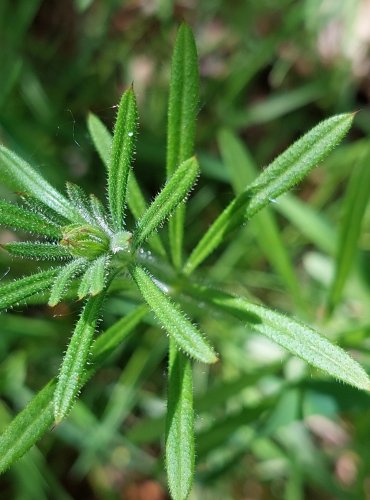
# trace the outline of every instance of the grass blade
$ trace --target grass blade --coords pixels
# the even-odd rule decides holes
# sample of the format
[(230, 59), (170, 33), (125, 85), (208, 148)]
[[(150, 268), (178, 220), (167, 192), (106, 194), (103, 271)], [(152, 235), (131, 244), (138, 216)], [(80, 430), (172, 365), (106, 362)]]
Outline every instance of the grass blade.
[(271, 163), (246, 190), (234, 199), (214, 222), (192, 252), (184, 268), (185, 274), (191, 274), (202, 261), (219, 246), (230, 232), (252, 217), (273, 200), (288, 190), (304, 178), (318, 163), (324, 159), (341, 140), (350, 128), (354, 114), (341, 114), (330, 118), (320, 123), (297, 141)]
[(23, 278), (18, 279), (10, 283), (8, 283), (0, 287), (0, 310), (6, 309), (24, 302), (28, 298), (31, 296), (49, 289), (52, 285), (54, 279), (61, 268), (54, 268), (49, 270), (40, 272)]
[[(177, 36), (172, 60), (168, 116), (167, 139), (167, 155), (166, 166), (168, 178), (172, 176), (179, 165), (194, 154), (194, 146), (197, 112), (199, 96), (199, 77), (196, 44), (191, 29), (185, 24), (181, 24)], [(181, 268), (185, 209), (184, 205), (180, 204), (169, 224), (171, 253), (173, 262), (176, 268)]]
[(143, 215), (138, 222), (133, 241), (133, 248), (137, 249), (173, 212), (177, 206), (181, 203), (191, 190), (199, 173), (199, 166), (197, 160), (193, 157), (183, 162), (178, 168), (157, 196), (153, 202)]
[(35, 234), (57, 239), (61, 237), (61, 233), (60, 228), (53, 224), (44, 220), (44, 219), (35, 213), (26, 210), (22, 207), (5, 201), (6, 200), (0, 200), (0, 225), (8, 227), (16, 230), (18, 229)]
[[(287, 288), (295, 299), (299, 302), (300, 295), (300, 287), (290, 258), (280, 234), (273, 212), (266, 208), (257, 214), (251, 222), (252, 228), (255, 232), (257, 240), (261, 249), (272, 266), (281, 277)], [(252, 182), (257, 174), (257, 169), (252, 159), (239, 139), (230, 131), (223, 130), (218, 135), (219, 144), (223, 160), (230, 172), (232, 184), (236, 195), (240, 194), (248, 184)]]
[(72, 258), (71, 254), (64, 246), (53, 243), (46, 243), (16, 242), (13, 242), (2, 245), (3, 248), (12, 255), (25, 258), (43, 260), (67, 260)]
[(353, 174), (350, 181), (345, 198), (343, 210), (343, 217), (341, 223), (334, 278), (330, 288), (328, 302), (328, 312), (332, 313), (340, 300), (345, 283), (353, 265), (363, 218), (370, 196), (370, 173), (369, 164), (370, 154), (366, 154)]
[(122, 95), (114, 131), (110, 164), (108, 171), (108, 188), (109, 202), (112, 219), (115, 230), (119, 230), (123, 229), (124, 223), (124, 213), (128, 179), (135, 146), (138, 122), (138, 116), (136, 100), (133, 89), (131, 88)]
[(0, 146), (0, 180), (5, 184), (16, 191), (24, 192), (33, 196), (38, 199), (59, 214), (71, 221), (79, 219), (78, 215), (65, 197), (55, 189), (38, 173), (25, 161), (15, 154), (3, 146)]
[(177, 344), (178, 348), (182, 349), (185, 353), (197, 360), (206, 363), (213, 363), (217, 361), (217, 357), (212, 347), (211, 348), (200, 332), (186, 317), (179, 307), (166, 296), (143, 268), (136, 266), (131, 269), (131, 274), (139, 289), (144, 299), (153, 311), (160, 323)]
[(79, 320), (76, 326), (62, 363), (54, 396), (54, 410), (55, 422), (58, 423), (68, 414), (80, 389), (88, 358), (91, 351), (91, 346), (97, 323), (101, 310), (104, 297), (101, 295), (88, 299), (83, 309)]
[(298, 321), (266, 308), (249, 302), (243, 298), (234, 296), (204, 287), (192, 286), (189, 290), (192, 297), (199, 298), (232, 315), (244, 322), (252, 329), (266, 336), (289, 351), (294, 355), (299, 357), (311, 365), (348, 384), (364, 390), (370, 390), (370, 381), (368, 376), (361, 366), (356, 362), (341, 348), (332, 344), (328, 340), (313, 329)]
[[(39, 392), (8, 426), (0, 437), (0, 473), (4, 472), (17, 460), (21, 457), (50, 429), (54, 422), (53, 401), (57, 379), (54, 378)], [(139, 307), (121, 319), (98, 337), (97, 341), (93, 344), (92, 349), (91, 363), (83, 374), (79, 387), (83, 386), (103, 362), (107, 359), (117, 346), (121, 344), (132, 332), (148, 311), (145, 305)]]
[(194, 473), (194, 464), (195, 458), (194, 451), (194, 421), (193, 398), (192, 368), (190, 360), (183, 354), (177, 350), (175, 343), (171, 339), (170, 344), (169, 369), (167, 414), (166, 423), (166, 465), (169, 487), (173, 500), (185, 500), (188, 496), (191, 489)]

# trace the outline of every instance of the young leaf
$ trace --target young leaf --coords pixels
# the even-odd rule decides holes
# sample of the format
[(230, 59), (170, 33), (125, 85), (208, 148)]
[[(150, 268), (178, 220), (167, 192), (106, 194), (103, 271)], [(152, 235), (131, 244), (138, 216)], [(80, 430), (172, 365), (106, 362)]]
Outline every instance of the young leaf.
[(193, 157), (183, 162), (168, 181), (138, 222), (133, 241), (133, 248), (137, 249), (161, 223), (169, 217), (173, 211), (184, 199), (191, 189), (196, 179), (199, 172), (199, 166), (197, 160)]
[(50, 292), (50, 297), (48, 303), (49, 306), (53, 307), (59, 303), (63, 295), (69, 286), (71, 281), (84, 271), (88, 263), (87, 259), (81, 258), (74, 260), (61, 269), (59, 273), (56, 277)]
[(320, 123), (291, 146), (271, 163), (246, 190), (234, 199), (214, 222), (194, 249), (185, 266), (184, 270), (185, 274), (191, 274), (200, 263), (221, 244), (227, 235), (270, 203), (274, 199), (289, 189), (304, 178), (319, 162), (323, 160), (340, 141), (348, 131), (353, 120), (353, 114), (342, 114), (330, 118)]
[(66, 185), (68, 196), (71, 202), (76, 210), (85, 221), (92, 224), (94, 223), (94, 218), (90, 212), (90, 205), (89, 200), (86, 194), (83, 189), (79, 186), (70, 182), (67, 182)]
[(26, 162), (15, 154), (3, 146), (0, 146), (0, 180), (16, 191), (24, 192), (33, 196), (38, 199), (56, 212), (70, 220), (80, 219), (78, 215), (65, 197), (56, 190), (39, 174)]
[(261, 306), (252, 304), (243, 298), (237, 297), (201, 286), (192, 286), (189, 290), (191, 296), (205, 301), (247, 323), (250, 328), (264, 335), (313, 366), (324, 371), (328, 374), (360, 389), (370, 390), (370, 380), (363, 368), (348, 355), (343, 349), (334, 345), (310, 327), (305, 325), (298, 321)]
[(166, 296), (143, 268), (136, 266), (131, 269), (131, 274), (139, 289), (144, 299), (152, 309), (158, 320), (174, 340), (179, 348), (187, 354), (197, 360), (206, 363), (213, 363), (217, 361), (217, 357), (213, 349), (206, 341), (199, 331), (186, 317), (179, 307)]
[(65, 355), (60, 371), (54, 397), (54, 414), (56, 423), (60, 423), (70, 410), (81, 386), (86, 370), (87, 361), (89, 356), (98, 318), (100, 314), (103, 301), (103, 294), (100, 294), (95, 297), (89, 298), (86, 303), (83, 309), (79, 320), (77, 323), (73, 334)]
[[(54, 378), (37, 394), (9, 425), (0, 437), (0, 473), (2, 473), (21, 457), (50, 429), (54, 422), (53, 401), (57, 379)], [(91, 364), (87, 367), (80, 381), (80, 388), (86, 383), (100, 365), (107, 359), (117, 346), (121, 344), (131, 333), (147, 312), (147, 306), (141, 305), (121, 319), (98, 337), (92, 348)]]
[(177, 350), (175, 343), (171, 339), (170, 344), (167, 411), (166, 426), (166, 465), (169, 487), (173, 500), (185, 500), (189, 495), (192, 484), (194, 473), (194, 463), (195, 459), (194, 448), (194, 421), (192, 375), (192, 368), (190, 360)]
[(110, 164), (108, 171), (108, 191), (110, 208), (114, 229), (119, 230), (123, 229), (124, 223), (124, 212), (126, 200), (127, 183), (134, 151), (138, 121), (138, 116), (136, 100), (133, 89), (131, 88), (123, 94), (120, 104), (114, 131)]
[(59, 214), (36, 198), (26, 193), (18, 193), (22, 201), (29, 211), (35, 213), (46, 222), (60, 227), (68, 225), (70, 222), (67, 218)]
[(43, 260), (67, 260), (72, 258), (71, 254), (64, 246), (52, 243), (43, 243), (35, 242), (37, 243), (25, 242), (11, 242), (1, 246), (12, 255), (25, 258)]
[(361, 230), (361, 226), (366, 207), (368, 203), (370, 195), (370, 172), (369, 165), (370, 155), (369, 153), (364, 156), (361, 162), (353, 173), (346, 195), (344, 203), (344, 214), (341, 223), (341, 228), (337, 253), (336, 264), (334, 279), (330, 288), (328, 303), (328, 311), (331, 313), (339, 302), (348, 275), (352, 268), (355, 254)]
[(17, 205), (7, 202), (4, 200), (0, 200), (0, 225), (12, 228), (13, 229), (19, 229), (28, 232), (52, 238), (60, 238), (61, 234), (60, 228), (53, 224), (44, 220), (44, 219), (35, 213), (28, 211)]
[(104, 288), (107, 276), (107, 267), (109, 262), (109, 258), (107, 255), (103, 255), (94, 260), (90, 265), (83, 276), (79, 287), (78, 292), (79, 299), (83, 299), (86, 295), (90, 295), (94, 296), (100, 293)]
[(105, 231), (110, 235), (111, 231), (108, 225), (107, 219), (107, 215), (104, 207), (100, 200), (94, 195), (90, 194), (89, 200), (91, 213), (96, 223)]
[[(109, 169), (111, 147), (112, 145), (112, 137), (106, 126), (102, 123), (98, 117), (90, 113), (88, 122), (89, 130), (97, 150), (101, 158), (107, 169)], [(133, 171), (131, 170), (128, 177), (127, 196), (127, 203), (130, 210), (135, 219), (138, 220), (146, 210), (147, 206), (145, 198), (140, 188)], [(149, 243), (151, 247), (158, 255), (165, 256), (166, 253), (162, 243), (158, 235), (156, 233), (150, 237)]]
[[(168, 116), (167, 139), (167, 155), (166, 166), (168, 179), (172, 176), (179, 165), (193, 155), (196, 123), (196, 119), (199, 96), (199, 77), (196, 44), (191, 29), (185, 24), (181, 24), (177, 36), (172, 60)], [(171, 219), (169, 227), (172, 259), (175, 267), (180, 268), (182, 260), (182, 253), (185, 209), (185, 205), (180, 205)]]
[(26, 277), (18, 279), (10, 283), (0, 286), (0, 310), (6, 309), (23, 302), (29, 297), (36, 294), (44, 291), (50, 288), (57, 273), (59, 272), (60, 268), (54, 268), (49, 270), (40, 272)]
[(89, 132), (94, 144), (97, 151), (103, 163), (107, 169), (109, 168), (111, 152), (112, 142), (112, 137), (110, 133), (106, 127), (97, 116), (92, 113), (89, 113), (87, 123)]

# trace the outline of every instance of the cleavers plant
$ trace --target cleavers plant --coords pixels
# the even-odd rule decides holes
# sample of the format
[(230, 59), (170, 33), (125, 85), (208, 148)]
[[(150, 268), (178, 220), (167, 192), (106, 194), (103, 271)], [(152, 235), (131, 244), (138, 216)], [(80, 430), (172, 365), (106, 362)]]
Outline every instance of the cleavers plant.
[[(166, 425), (166, 466), (170, 493), (175, 500), (187, 499), (192, 486), (195, 459), (192, 362), (216, 363), (219, 357), (209, 341), (183, 311), (178, 302), (200, 301), (221, 314), (226, 313), (271, 339), (312, 365), (343, 381), (363, 390), (370, 389), (370, 381), (364, 370), (343, 350), (303, 323), (200, 282), (195, 272), (205, 259), (222, 244), (231, 232), (242, 226), (271, 202), (300, 181), (340, 142), (351, 126), (354, 114), (337, 115), (320, 123), (285, 151), (238, 194), (212, 224), (184, 262), (183, 253), (185, 202), (199, 175), (199, 167), (194, 151), (196, 117), (198, 108), (199, 80), (196, 47), (191, 29), (184, 23), (179, 30), (173, 55), (168, 114), (166, 184), (148, 207), (131, 167), (138, 127), (138, 111), (133, 87), (123, 94), (118, 111), (113, 137), (97, 117), (90, 114), (88, 121), (89, 132), (107, 171), (107, 204), (103, 204), (94, 194), (88, 195), (78, 186), (68, 183), (65, 196), (56, 190), (23, 160), (3, 146), (0, 150), (0, 177), (2, 182), (19, 194), (20, 204), (0, 200), (0, 225), (39, 236), (39, 240), (6, 243), (3, 247), (14, 256), (52, 262), (51, 267), (1, 286), (0, 291), (0, 309), (6, 310), (40, 296), (53, 308), (61, 301), (77, 297), (85, 302), (68, 346), (58, 375), (40, 391), (10, 424), (0, 438), (0, 468), (3, 472), (34, 445), (41, 436), (67, 416), (83, 386), (117, 346), (121, 344), (151, 310), (157, 322), (169, 335), (168, 402)], [(144, 301), (94, 340), (104, 301), (122, 277), (132, 279)], [(157, 232), (169, 218), (169, 253)], [(127, 205), (137, 222), (135, 227), (127, 228), (125, 213)], [(222, 147), (227, 151), (227, 140)]]

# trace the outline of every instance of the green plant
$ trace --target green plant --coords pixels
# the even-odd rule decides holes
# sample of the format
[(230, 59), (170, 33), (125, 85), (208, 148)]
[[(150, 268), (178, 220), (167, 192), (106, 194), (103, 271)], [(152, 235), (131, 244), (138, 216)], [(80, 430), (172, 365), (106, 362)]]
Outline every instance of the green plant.
[[(366, 373), (347, 353), (311, 328), (296, 320), (201, 282), (195, 271), (233, 232), (255, 216), (261, 216), (261, 210), (300, 181), (339, 143), (351, 126), (354, 114), (340, 114), (320, 123), (280, 155), (254, 180), (250, 180), (212, 224), (184, 262), (183, 255), (185, 202), (199, 174), (199, 166), (194, 154), (195, 127), (199, 92), (197, 53), (192, 33), (187, 25), (182, 25), (178, 33), (173, 58), (168, 112), (167, 183), (148, 207), (131, 168), (137, 132), (138, 113), (133, 87), (124, 92), (119, 106), (113, 138), (97, 117), (90, 114), (88, 125), (93, 141), (107, 170), (107, 206), (74, 184), (67, 183), (67, 197), (57, 191), (24, 161), (4, 147), (0, 148), (0, 179), (19, 193), (23, 204), (0, 202), (0, 223), (5, 226), (40, 236), (40, 241), (12, 242), (3, 246), (13, 256), (64, 263), (3, 285), (0, 290), (0, 308), (4, 310), (31, 300), (46, 300), (53, 307), (63, 299), (84, 299), (85, 303), (65, 354), (58, 376), (50, 381), (15, 418), (0, 438), (0, 469), (4, 471), (28, 450), (52, 425), (59, 424), (69, 413), (81, 389), (117, 346), (122, 343), (151, 310), (157, 322), (169, 335), (168, 402), (166, 424), (166, 466), (170, 491), (174, 499), (186, 499), (192, 487), (195, 458), (192, 361), (214, 364), (219, 358), (210, 343), (183, 311), (180, 304), (205, 304), (226, 317), (230, 316), (271, 339), (310, 364), (357, 388), (369, 390), (370, 382)], [(124, 291), (126, 282), (134, 282), (143, 301), (93, 341), (105, 299), (118, 290)], [(169, 257), (158, 231), (169, 218)], [(133, 229), (126, 227), (126, 204), (137, 221)], [(228, 140), (221, 137), (225, 156), (228, 152)], [(294, 289), (294, 278), (288, 270), (289, 281)]]

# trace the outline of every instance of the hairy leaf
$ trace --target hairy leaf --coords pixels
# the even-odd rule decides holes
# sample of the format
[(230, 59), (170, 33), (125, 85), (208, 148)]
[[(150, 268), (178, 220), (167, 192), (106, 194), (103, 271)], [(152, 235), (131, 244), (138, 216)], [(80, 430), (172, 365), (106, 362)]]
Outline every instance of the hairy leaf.
[[(51, 427), (54, 421), (53, 401), (57, 379), (54, 378), (39, 392), (8, 426), (0, 437), (0, 473), (8, 469), (12, 464), (26, 453)], [(92, 348), (91, 364), (87, 367), (80, 381), (80, 388), (86, 383), (100, 365), (107, 359), (117, 346), (121, 344), (131, 333), (147, 312), (147, 305), (138, 307), (126, 316), (121, 319), (98, 337)]]
[(3, 146), (0, 146), (0, 180), (16, 191), (24, 192), (33, 196), (38, 199), (56, 212), (70, 220), (79, 220), (79, 216), (65, 197), (56, 190), (38, 173), (26, 162), (15, 154)]
[(60, 302), (63, 295), (69, 286), (71, 281), (84, 271), (88, 263), (87, 259), (81, 258), (74, 260), (61, 269), (56, 277), (50, 292), (50, 297), (48, 303), (49, 306), (53, 307)]
[(185, 355), (178, 351), (172, 339), (170, 345), (168, 391), (167, 413), (166, 424), (166, 465), (169, 487), (172, 498), (176, 500), (185, 500), (189, 495), (192, 484), (194, 473), (195, 450), (194, 443), (194, 421), (193, 398), (192, 369), (191, 362)]
[(109, 261), (109, 256), (103, 255), (94, 260), (89, 266), (82, 278), (78, 291), (79, 300), (88, 295), (94, 296), (100, 293), (103, 289), (105, 285), (107, 277), (107, 268)]
[(42, 260), (67, 260), (72, 258), (70, 252), (62, 245), (51, 243), (46, 243), (16, 242), (11, 242), (3, 245), (3, 248), (11, 254), (19, 257)]
[(207, 342), (199, 331), (186, 317), (179, 307), (174, 303), (169, 298), (152, 279), (149, 275), (143, 268), (136, 266), (131, 269), (131, 273), (143, 297), (153, 311), (159, 321), (176, 343), (178, 347), (191, 357), (205, 363), (213, 363), (217, 361), (217, 357), (213, 349)]
[(245, 299), (200, 286), (192, 286), (190, 292), (193, 297), (197, 297), (234, 316), (246, 323), (252, 329), (266, 336), (311, 365), (324, 371), (330, 375), (360, 389), (370, 390), (370, 379), (361, 366), (356, 362), (341, 348), (332, 344), (324, 337), (310, 327), (298, 321), (261, 306), (250, 303)]
[(109, 168), (111, 152), (112, 142), (112, 137), (110, 133), (106, 127), (97, 116), (92, 113), (89, 113), (87, 122), (90, 135), (93, 141), (95, 147), (103, 163), (107, 169)]
[(124, 211), (125, 207), (128, 178), (131, 166), (135, 145), (138, 121), (138, 116), (136, 100), (133, 89), (131, 88), (123, 94), (120, 104), (114, 131), (110, 164), (108, 171), (108, 191), (110, 208), (114, 229), (119, 230), (123, 229), (124, 223)]
[(91, 213), (96, 223), (105, 231), (109, 234), (111, 231), (108, 225), (107, 219), (107, 215), (104, 207), (100, 200), (94, 195), (90, 194), (89, 200)]
[(89, 200), (86, 194), (83, 189), (79, 186), (70, 182), (67, 182), (66, 185), (68, 196), (71, 202), (76, 210), (87, 223), (94, 224), (94, 218), (90, 212), (90, 205)]
[(184, 273), (189, 274), (211, 253), (219, 246), (230, 232), (257, 213), (274, 199), (289, 189), (304, 178), (319, 162), (323, 160), (340, 141), (348, 131), (353, 121), (353, 114), (342, 114), (330, 118), (320, 123), (291, 146), (271, 163), (246, 190), (234, 199), (214, 222), (194, 249), (185, 266)]
[(17, 205), (1, 200), (0, 201), (0, 225), (15, 229), (20, 229), (32, 233), (53, 238), (59, 238), (61, 234), (60, 228), (53, 224), (44, 220), (44, 219), (33, 212), (28, 211)]
[[(199, 96), (199, 78), (197, 52), (194, 37), (191, 30), (186, 24), (182, 24), (179, 29), (176, 40), (172, 61), (168, 115), (167, 138), (167, 156), (166, 165), (168, 178), (172, 176), (179, 165), (194, 154), (194, 145), (197, 111)], [(175, 267), (180, 268), (182, 260), (182, 253), (185, 209), (185, 205), (180, 205), (170, 221), (170, 242), (172, 259)]]
[(137, 228), (134, 234), (133, 245), (134, 249), (138, 248), (149, 236), (155, 230), (172, 214), (174, 210), (185, 198), (191, 189), (199, 173), (199, 166), (197, 160), (193, 157), (183, 162), (178, 168), (157, 196), (153, 202), (138, 222)]
[(79, 320), (76, 326), (62, 363), (54, 396), (54, 414), (56, 423), (60, 422), (69, 412), (80, 389), (86, 368), (87, 361), (91, 350), (91, 346), (97, 323), (101, 310), (104, 297), (101, 293), (100, 295), (88, 299), (83, 309)]
[(29, 297), (49, 289), (52, 284), (54, 279), (60, 268), (54, 268), (46, 271), (42, 271), (38, 273), (22, 278), (16, 280), (12, 282), (5, 284), (0, 287), (0, 310), (8, 308), (23, 302)]

